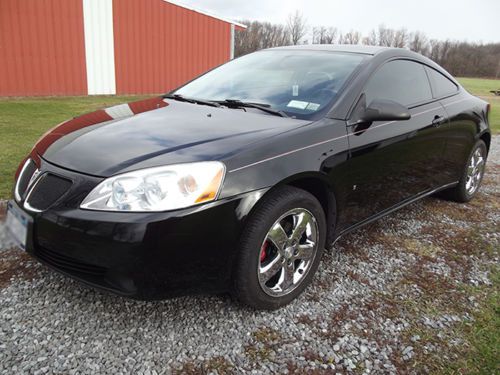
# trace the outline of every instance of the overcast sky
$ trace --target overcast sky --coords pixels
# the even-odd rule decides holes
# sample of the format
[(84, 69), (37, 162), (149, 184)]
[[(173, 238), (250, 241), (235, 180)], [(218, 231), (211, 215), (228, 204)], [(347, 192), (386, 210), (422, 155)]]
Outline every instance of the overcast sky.
[(478, 42), (500, 42), (500, 0), (203, 0), (180, 0), (178, 2), (211, 12), (221, 16), (233, 19), (252, 19), (285, 24), (287, 15), (299, 9), (307, 19), (309, 26), (334, 26), (343, 32), (354, 30), (359, 31), (366, 35), (371, 29), (376, 28), (380, 24), (393, 28), (405, 27), (409, 31), (423, 30), (430, 38), (464, 40)]

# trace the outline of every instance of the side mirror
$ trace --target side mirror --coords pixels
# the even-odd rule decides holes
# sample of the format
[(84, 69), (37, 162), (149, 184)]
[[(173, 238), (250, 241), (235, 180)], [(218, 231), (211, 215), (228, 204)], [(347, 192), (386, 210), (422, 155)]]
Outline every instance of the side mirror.
[(396, 121), (407, 120), (411, 118), (408, 108), (396, 102), (390, 100), (378, 99), (374, 99), (361, 115), (359, 122), (363, 122), (365, 123), (379, 121)]

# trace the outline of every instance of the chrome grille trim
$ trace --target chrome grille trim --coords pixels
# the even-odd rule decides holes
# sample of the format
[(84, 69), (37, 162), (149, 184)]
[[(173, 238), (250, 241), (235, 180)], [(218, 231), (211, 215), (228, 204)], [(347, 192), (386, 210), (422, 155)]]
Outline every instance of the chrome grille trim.
[(39, 176), (41, 172), (39, 169), (35, 169), (35, 170), (32, 175), (28, 183), (27, 188), (27, 192), (33, 184), (37, 179)]
[[(28, 158), (25, 162), (20, 172), (15, 185), (14, 192), (15, 199), (17, 202), (21, 202), (22, 200), (21, 194), (19, 190), (19, 187), (20, 183), (23, 179), (24, 175), (26, 172), (26, 170), (30, 163), (33, 163), (32, 159)], [(37, 168), (31, 177), (26, 189), (25, 193), (28, 191), (29, 187), (32, 183), (32, 179), (34, 174), (39, 170)]]

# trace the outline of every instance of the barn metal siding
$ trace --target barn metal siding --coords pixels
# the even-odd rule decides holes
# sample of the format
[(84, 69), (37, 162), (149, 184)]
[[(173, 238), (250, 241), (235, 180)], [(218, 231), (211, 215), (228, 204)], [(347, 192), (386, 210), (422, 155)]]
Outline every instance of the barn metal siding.
[(229, 60), (230, 56), (231, 28), (230, 23), (160, 0), (113, 0), (116, 88), (117, 94), (163, 93), (172, 89), (208, 70)]
[(0, 96), (49, 95), (78, 95), (87, 94), (82, 0), (0, 0)]

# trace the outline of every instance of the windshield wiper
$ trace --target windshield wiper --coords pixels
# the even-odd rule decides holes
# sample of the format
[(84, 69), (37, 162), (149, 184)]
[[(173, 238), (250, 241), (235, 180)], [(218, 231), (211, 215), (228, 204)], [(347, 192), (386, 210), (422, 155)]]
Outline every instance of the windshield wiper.
[(201, 99), (191, 98), (185, 97), (179, 94), (167, 94), (162, 96), (162, 98), (171, 99), (179, 101), (191, 103), (196, 104), (205, 105), (214, 107), (218, 107), (222, 106), (220, 104), (216, 102), (203, 100)]
[(232, 108), (255, 108), (274, 115), (287, 118), (290, 117), (282, 111), (275, 110), (271, 108), (269, 104), (258, 103), (248, 102), (244, 102), (240, 100), (234, 99), (227, 99), (223, 101), (217, 101), (218, 104), (226, 106)]

